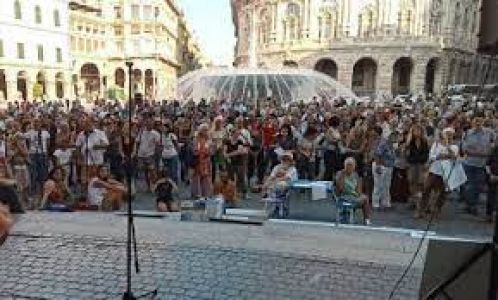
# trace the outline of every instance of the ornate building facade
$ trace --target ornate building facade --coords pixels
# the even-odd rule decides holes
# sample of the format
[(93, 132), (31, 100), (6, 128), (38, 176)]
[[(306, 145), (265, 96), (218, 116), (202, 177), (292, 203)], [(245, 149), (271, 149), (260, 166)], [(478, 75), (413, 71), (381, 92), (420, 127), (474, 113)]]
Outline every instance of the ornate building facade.
[(56, 0), (52, 1), (32, 0), (7, 0), (2, 2), (0, 13), (0, 98), (9, 100), (32, 99), (39, 94), (50, 100), (60, 98), (83, 98), (90, 100), (109, 97), (119, 99), (125, 99), (128, 93), (128, 72), (125, 62), (130, 61), (134, 62), (132, 78), (133, 93), (140, 93), (149, 98), (160, 99), (169, 99), (176, 94), (177, 78), (185, 72), (203, 66), (204, 57), (198, 43), (195, 39), (176, 0)]
[(182, 13), (174, 0), (109, 0), (105, 1), (93, 0), (86, 1), (72, 1), (70, 18), (71, 50), (73, 57), (73, 86), (75, 94), (90, 99), (106, 96), (122, 98), (128, 93), (128, 72), (125, 61), (133, 61), (132, 89), (134, 93), (140, 93), (149, 98), (164, 99), (175, 95), (176, 81), (180, 65), (177, 59), (178, 31), (178, 24)]
[(483, 83), (485, 73), (489, 71), (488, 82), (498, 82), (498, 60), (477, 53), (480, 16), (481, 0), (268, 0), (232, 0), (232, 8), (237, 37), (235, 66), (263, 66), (270, 67), (293, 66), (316, 69), (335, 78), (344, 85), (350, 87), (360, 96), (388, 95), (441, 92), (448, 84), (465, 83)]
[(60, 98), (70, 96), (70, 56), (68, 26), (68, 0), (45, 1), (39, 0), (26, 1), (20, 0), (10, 1), (2, 1), (0, 13), (0, 100), (7, 99), (14, 101), (29, 98), (40, 97), (44, 94)]

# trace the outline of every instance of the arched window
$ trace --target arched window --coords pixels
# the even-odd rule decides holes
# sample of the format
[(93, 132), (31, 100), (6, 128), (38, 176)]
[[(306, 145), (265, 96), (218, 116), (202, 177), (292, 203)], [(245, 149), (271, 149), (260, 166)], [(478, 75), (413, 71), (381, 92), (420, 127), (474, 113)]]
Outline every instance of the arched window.
[(17, 0), (14, 3), (14, 11), (15, 19), (19, 19), (18, 20), (22, 19), (22, 11), (20, 2)]
[(41, 24), (42, 22), (42, 17), (41, 10), (40, 6), (35, 6), (35, 21), (37, 24)]
[(60, 14), (58, 10), (56, 10), (58, 9), (54, 10), (54, 23), (56, 27), (60, 27), (61, 25), (60, 18)]

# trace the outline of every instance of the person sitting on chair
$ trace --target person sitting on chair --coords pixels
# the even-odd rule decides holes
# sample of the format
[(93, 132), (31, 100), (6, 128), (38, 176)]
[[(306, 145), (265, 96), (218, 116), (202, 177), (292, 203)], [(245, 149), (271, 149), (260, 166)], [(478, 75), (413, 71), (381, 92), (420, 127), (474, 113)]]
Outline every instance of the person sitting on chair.
[(237, 191), (235, 182), (232, 180), (230, 178), (227, 171), (223, 170), (219, 172), (219, 178), (215, 181), (214, 188), (214, 195), (217, 196), (219, 195), (222, 196), (225, 202), (228, 207), (235, 207), (238, 201), (240, 200)]
[(98, 168), (97, 177), (92, 178), (89, 183), (88, 188), (88, 201), (90, 205), (98, 206), (99, 210), (106, 210), (104, 211), (116, 210), (120, 208), (123, 197), (123, 194), (127, 192), (127, 188), (120, 182), (110, 178), (110, 172), (107, 166), (103, 165)]
[(348, 201), (354, 205), (358, 205), (362, 207), (364, 217), (364, 221), (366, 225), (370, 225), (370, 213), (368, 197), (362, 193), (361, 179), (356, 171), (356, 162), (354, 158), (348, 157), (344, 163), (344, 169), (338, 172), (336, 179), (337, 190), (339, 199), (344, 201)]
[(164, 169), (161, 173), (160, 178), (152, 187), (152, 191), (156, 194), (157, 210), (160, 212), (177, 212), (178, 208), (174, 201), (173, 193), (178, 190), (177, 186), (169, 174), (168, 169)]
[(265, 181), (263, 189), (266, 194), (273, 193), (277, 194), (281, 194), (287, 191), (291, 182), (298, 180), (298, 175), (296, 167), (294, 165), (294, 161), (292, 152), (287, 151), (282, 153), (280, 157), (281, 163), (274, 167), (269, 177)]
[(55, 167), (49, 174), (49, 178), (44, 184), (42, 197), (40, 205), (40, 209), (49, 209), (49, 210), (53, 207), (58, 207), (57, 210), (61, 209), (65, 211), (70, 210), (69, 206), (71, 203), (71, 195), (65, 181), (66, 176), (65, 176), (63, 167)]

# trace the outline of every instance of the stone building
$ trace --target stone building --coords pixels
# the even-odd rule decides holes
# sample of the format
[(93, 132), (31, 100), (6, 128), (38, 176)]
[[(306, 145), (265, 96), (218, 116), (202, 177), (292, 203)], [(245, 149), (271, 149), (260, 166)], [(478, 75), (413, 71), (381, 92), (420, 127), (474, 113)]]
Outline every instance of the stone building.
[(89, 100), (109, 96), (119, 99), (125, 99), (128, 93), (128, 72), (125, 62), (130, 60), (134, 63), (132, 79), (133, 93), (140, 93), (149, 98), (168, 99), (176, 94), (177, 79), (183, 72), (203, 66), (204, 56), (190, 29), (186, 24), (185, 18), (176, 0), (55, 0), (51, 1), (33, 0), (4, 0), (1, 5), (0, 18), (0, 99), (6, 98), (10, 100), (33, 99), (33, 93), (42, 95), (48, 99), (81, 97)]
[(211, 65), (211, 63), (203, 53), (199, 43), (193, 33), (193, 30), (189, 26), (185, 19), (186, 18), (181, 18), (179, 23), (178, 30), (179, 41), (177, 49), (178, 53), (177, 52), (178, 61), (180, 64), (179, 77), (180, 77), (191, 71), (202, 68), (207, 67)]
[(174, 0), (109, 0), (105, 1), (95, 0), (72, 1), (70, 20), (73, 79), (73, 88), (78, 95), (91, 99), (115, 94), (117, 98), (122, 98), (128, 94), (128, 72), (125, 61), (133, 61), (132, 89), (134, 93), (140, 93), (149, 98), (164, 99), (171, 97), (175, 94), (176, 80), (180, 66), (176, 56), (178, 42), (178, 24), (181, 17), (181, 11)]
[(44, 1), (40, 0), (10, 0), (2, 1), (0, 13), (0, 99), (19, 100), (47, 95), (53, 99), (57, 97), (61, 98), (71, 96), (70, 83), (70, 64), (68, 18), (68, 0), (62, 0)]
[(235, 66), (278, 67), (282, 66), (312, 68), (330, 75), (346, 86), (351, 87), (359, 96), (392, 95), (414, 93), (440, 93), (448, 84), (465, 83), (482, 83), (485, 71), (489, 65), (492, 71), (487, 82), (498, 82), (498, 60), (477, 53), (481, 0), (272, 0), (232, 0), (232, 8), (237, 37)]

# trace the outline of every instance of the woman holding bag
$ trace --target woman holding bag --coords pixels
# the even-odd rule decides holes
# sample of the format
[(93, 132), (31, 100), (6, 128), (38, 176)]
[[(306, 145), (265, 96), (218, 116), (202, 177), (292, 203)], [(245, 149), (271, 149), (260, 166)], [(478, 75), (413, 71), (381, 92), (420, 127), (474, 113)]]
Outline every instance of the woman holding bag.
[[(433, 220), (438, 218), (445, 200), (445, 191), (456, 189), (466, 181), (465, 173), (460, 163), (456, 161), (459, 156), (459, 147), (453, 143), (453, 136), (455, 132), (453, 128), (447, 127), (442, 132), (441, 140), (434, 143), (429, 154), (430, 167), (428, 176), (425, 185), (422, 197), (417, 204), (416, 218), (427, 217), (433, 216)], [(431, 199), (430, 203), (427, 202)]]

